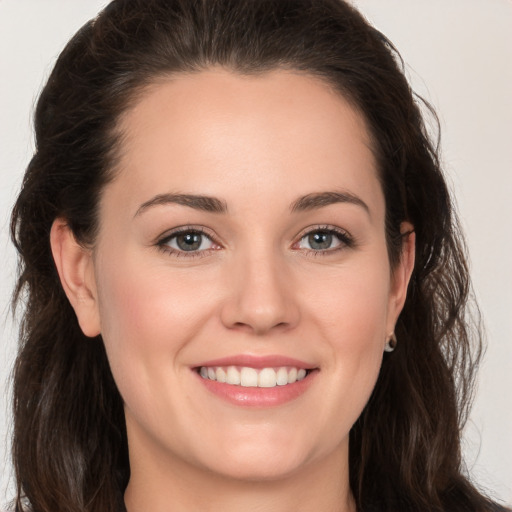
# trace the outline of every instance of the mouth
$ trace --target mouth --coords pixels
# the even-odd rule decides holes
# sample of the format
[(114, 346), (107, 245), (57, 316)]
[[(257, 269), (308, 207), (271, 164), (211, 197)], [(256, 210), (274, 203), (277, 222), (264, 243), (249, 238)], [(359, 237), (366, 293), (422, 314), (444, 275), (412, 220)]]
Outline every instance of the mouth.
[(291, 385), (306, 378), (313, 370), (299, 367), (291, 366), (269, 367), (257, 368), (246, 366), (202, 366), (195, 369), (203, 379), (234, 386), (238, 386), (248, 388), (272, 388)]
[(303, 395), (307, 394), (308, 389), (312, 387), (316, 377), (321, 370), (313, 364), (285, 356), (279, 355), (269, 355), (239, 354), (208, 361), (204, 361), (191, 368), (197, 376), (198, 381), (211, 393), (233, 405), (245, 407), (265, 408), (279, 406), (294, 401)]

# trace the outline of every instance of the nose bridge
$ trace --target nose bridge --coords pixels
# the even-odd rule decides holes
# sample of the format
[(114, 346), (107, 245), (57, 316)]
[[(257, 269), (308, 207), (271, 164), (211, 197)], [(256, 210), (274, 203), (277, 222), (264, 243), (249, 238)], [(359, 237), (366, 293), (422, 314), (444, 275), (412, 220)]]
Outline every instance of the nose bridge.
[(276, 327), (284, 328), (293, 326), (298, 318), (298, 310), (292, 291), (292, 285), (284, 256), (270, 243), (251, 244), (243, 251), (236, 255), (232, 266), (229, 270), (229, 295), (223, 311), (223, 322), (230, 327), (243, 328), (258, 334), (262, 334)]

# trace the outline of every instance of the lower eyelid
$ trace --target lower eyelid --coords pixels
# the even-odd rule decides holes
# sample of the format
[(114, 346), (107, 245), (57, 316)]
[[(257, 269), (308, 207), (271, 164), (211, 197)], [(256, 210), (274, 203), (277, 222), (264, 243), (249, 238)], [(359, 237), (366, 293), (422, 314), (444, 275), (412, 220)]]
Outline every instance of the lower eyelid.
[[(180, 233), (174, 234), (169, 237), (165, 243), (165, 245), (170, 246), (169, 244), (173, 241), (177, 243), (176, 241), (179, 236), (184, 234), (191, 233), (198, 234), (209, 242), (210, 244), (215, 245), (215, 243), (210, 237), (205, 234), (191, 231), (189, 232), (185, 231)], [(201, 249), (200, 247), (204, 244), (204, 240), (201, 240), (200, 246), (197, 250), (193, 251), (188, 251), (181, 249), (178, 247), (170, 247), (179, 252), (200, 252), (208, 250), (212, 248), (212, 247)]]
[[(194, 256), (205, 255), (210, 251), (220, 248), (220, 244), (215, 239), (215, 238), (200, 227), (190, 226), (183, 226), (167, 233), (156, 240), (154, 244), (158, 249), (163, 251), (168, 254), (179, 256), (194, 257)], [(187, 234), (197, 234), (209, 241), (210, 247), (188, 251), (181, 249), (178, 247), (174, 247), (170, 244), (174, 241), (173, 245), (175, 245), (177, 237)], [(202, 240), (201, 245), (204, 243)]]
[(309, 236), (315, 233), (322, 232), (330, 234), (334, 236), (338, 240), (338, 244), (334, 247), (322, 250), (323, 249), (301, 248), (304, 250), (308, 250), (312, 252), (319, 253), (324, 253), (333, 252), (338, 249), (342, 249), (348, 247), (353, 247), (355, 244), (353, 237), (346, 232), (327, 226), (320, 226), (310, 230), (302, 234), (299, 239), (294, 245), (296, 245)]
[(186, 258), (190, 259), (195, 258), (200, 258), (209, 256), (213, 252), (219, 250), (220, 248), (219, 246), (215, 246), (210, 248), (198, 250), (191, 251), (187, 251), (179, 249), (172, 247), (166, 242), (156, 244), (157, 249), (167, 255), (177, 258)]

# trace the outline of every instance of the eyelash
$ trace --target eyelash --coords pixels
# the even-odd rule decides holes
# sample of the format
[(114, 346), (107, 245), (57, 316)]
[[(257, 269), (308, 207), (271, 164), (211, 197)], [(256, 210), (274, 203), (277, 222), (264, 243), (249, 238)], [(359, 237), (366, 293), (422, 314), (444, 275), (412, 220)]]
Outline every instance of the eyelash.
[(294, 245), (298, 244), (307, 237), (316, 233), (322, 233), (332, 235), (338, 239), (340, 243), (340, 245), (336, 247), (323, 250), (307, 249), (301, 249), (305, 252), (316, 257), (320, 256), (328, 256), (343, 250), (353, 248), (357, 245), (355, 239), (346, 231), (336, 227), (327, 225), (311, 227), (305, 229), (299, 236), (298, 240)]
[[(163, 252), (176, 257), (199, 258), (209, 255), (212, 251), (216, 251), (220, 246), (213, 236), (202, 227), (188, 226), (184, 226), (173, 231), (167, 234), (156, 242), (157, 248)], [(336, 247), (323, 250), (319, 250), (303, 248), (302, 251), (315, 257), (322, 256), (327, 256), (342, 250), (349, 248), (354, 248), (356, 244), (354, 238), (346, 231), (336, 227), (327, 225), (308, 228), (301, 233), (298, 237), (298, 241), (294, 243), (292, 247), (298, 245), (307, 237), (316, 233), (322, 233), (335, 236), (339, 240), (340, 245)], [(170, 247), (169, 243), (181, 234), (202, 235), (219, 247), (200, 250), (189, 251), (179, 250)], [(299, 247), (295, 250), (302, 250)]]
[(220, 246), (213, 236), (201, 227), (189, 226), (185, 226), (181, 228), (178, 228), (167, 234), (156, 242), (156, 246), (164, 253), (177, 257), (198, 258), (207, 256), (212, 251), (218, 250), (217, 248), (213, 248), (193, 251), (186, 251), (174, 249), (168, 245), (172, 240), (183, 234), (200, 235), (205, 237), (210, 240), (214, 244)]

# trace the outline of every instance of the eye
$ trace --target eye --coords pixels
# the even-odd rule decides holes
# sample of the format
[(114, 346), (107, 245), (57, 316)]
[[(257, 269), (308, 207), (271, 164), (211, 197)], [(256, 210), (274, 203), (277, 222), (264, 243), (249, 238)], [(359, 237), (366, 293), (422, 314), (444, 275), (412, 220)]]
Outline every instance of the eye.
[(346, 247), (350, 247), (353, 245), (353, 241), (347, 233), (331, 228), (321, 228), (309, 232), (302, 236), (295, 248), (300, 249), (304, 249), (317, 252), (325, 252), (332, 251)]
[(218, 247), (209, 236), (197, 229), (188, 229), (175, 232), (158, 242), (158, 245), (164, 250), (173, 253), (196, 253), (212, 249), (216, 249)]

